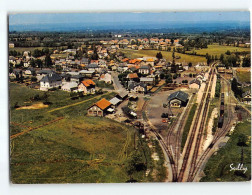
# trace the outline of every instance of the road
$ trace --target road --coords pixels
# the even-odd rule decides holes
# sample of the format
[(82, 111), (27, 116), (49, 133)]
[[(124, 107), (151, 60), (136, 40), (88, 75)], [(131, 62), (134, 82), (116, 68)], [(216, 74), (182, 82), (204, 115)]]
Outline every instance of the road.
[(111, 74), (113, 82), (113, 84), (115, 91), (121, 91), (125, 90), (123, 86), (121, 84), (118, 78), (118, 73), (113, 71), (112, 70)]

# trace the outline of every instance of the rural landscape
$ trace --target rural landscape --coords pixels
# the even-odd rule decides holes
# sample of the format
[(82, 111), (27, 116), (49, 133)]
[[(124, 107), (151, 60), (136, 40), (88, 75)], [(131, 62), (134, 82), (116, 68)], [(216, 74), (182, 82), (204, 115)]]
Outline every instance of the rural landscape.
[(16, 184), (75, 183), (179, 182), (230, 182), (251, 180), (251, 49), (249, 12), (202, 12), (182, 13), (126, 13), (52, 14), (9, 14), (8, 56), (9, 62), (9, 130), (10, 182)]

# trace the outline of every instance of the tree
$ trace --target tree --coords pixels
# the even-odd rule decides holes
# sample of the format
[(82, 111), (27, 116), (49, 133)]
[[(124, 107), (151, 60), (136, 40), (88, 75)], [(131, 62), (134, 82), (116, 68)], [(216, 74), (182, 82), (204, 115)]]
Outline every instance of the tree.
[(251, 65), (251, 59), (250, 55), (245, 57), (244, 56), (242, 66), (245, 67), (250, 67)]
[(231, 83), (231, 88), (234, 93), (236, 97), (242, 97), (242, 91), (239, 87), (238, 89), (238, 83), (236, 79), (237, 78), (233, 78), (232, 82)]
[(51, 58), (49, 54), (47, 54), (45, 58), (45, 67), (51, 67), (52, 66), (52, 62)]
[(161, 52), (159, 52), (156, 54), (156, 58), (158, 58), (158, 60), (162, 59), (163, 57)]
[[(35, 62), (35, 63), (37, 66), (38, 68), (42, 68), (43, 64), (41, 60), (40, 59), (36, 59)], [(36, 66), (35, 66), (35, 67), (36, 67)]]
[(31, 76), (31, 81), (33, 82), (37, 82), (37, 78), (33, 76), (32, 78)]
[(36, 66), (36, 64), (34, 59), (32, 59), (30, 60), (30, 64), (34, 69)]
[(226, 55), (231, 55), (231, 53), (228, 49), (226, 52)]
[(189, 67), (192, 67), (192, 63), (190, 61), (188, 64)]

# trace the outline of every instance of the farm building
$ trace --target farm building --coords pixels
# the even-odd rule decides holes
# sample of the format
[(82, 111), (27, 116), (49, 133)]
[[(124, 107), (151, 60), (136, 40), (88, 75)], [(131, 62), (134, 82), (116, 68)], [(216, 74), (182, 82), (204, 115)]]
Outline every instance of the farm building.
[(172, 93), (168, 98), (167, 100), (171, 107), (177, 107), (186, 106), (186, 105), (188, 101), (188, 94), (184, 92), (180, 91), (179, 91)]
[(250, 103), (251, 101), (251, 91), (250, 90), (246, 91), (246, 92), (242, 94), (242, 101), (245, 102)]
[(104, 98), (100, 100), (90, 107), (88, 109), (87, 115), (90, 116), (105, 116), (105, 114), (110, 112), (114, 110), (111, 107), (111, 103), (107, 100)]

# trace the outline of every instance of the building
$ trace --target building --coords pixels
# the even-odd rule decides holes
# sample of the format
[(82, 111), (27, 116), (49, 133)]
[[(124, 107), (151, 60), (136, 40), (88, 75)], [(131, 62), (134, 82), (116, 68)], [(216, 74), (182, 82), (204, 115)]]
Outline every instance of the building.
[(242, 101), (245, 102), (250, 103), (251, 101), (251, 91), (250, 90), (246, 91), (246, 92), (242, 94)]
[(82, 81), (78, 86), (78, 91), (83, 92), (85, 94), (91, 94), (95, 92), (95, 83), (90, 79), (89, 79)]
[(196, 79), (192, 80), (189, 84), (189, 88), (192, 89), (199, 89), (201, 85), (201, 83), (199, 79)]
[(147, 92), (147, 85), (143, 83), (134, 83), (136, 82), (132, 83), (129, 85), (129, 90), (135, 92), (135, 93), (139, 93), (143, 94)]
[(173, 93), (168, 97), (167, 101), (168, 99), (168, 105), (169, 103), (170, 107), (178, 107), (178, 108), (182, 106), (186, 106), (186, 105), (188, 101), (188, 94), (184, 92), (180, 91), (178, 91)]
[(78, 89), (78, 84), (75, 82), (64, 82), (63, 84), (62, 82), (62, 86), (61, 89), (65, 91), (71, 92)]
[(141, 83), (152, 85), (154, 84), (154, 78), (152, 77), (141, 77), (140, 80)]
[(102, 74), (99, 79), (100, 81), (104, 81), (106, 83), (111, 84), (112, 82), (112, 78), (111, 74), (107, 73), (103, 74)]
[(108, 101), (115, 107), (117, 106), (123, 101), (119, 99), (120, 98), (115, 97), (110, 100)]
[(138, 71), (139, 73), (144, 74), (146, 75), (150, 73), (150, 67), (148, 65), (144, 65), (140, 67)]
[(44, 91), (48, 91), (49, 89), (54, 88), (61, 87), (62, 85), (62, 80), (60, 76), (58, 74), (54, 73), (51, 73), (43, 77), (40, 81), (40, 90)]
[(111, 105), (111, 103), (107, 100), (104, 98), (100, 100), (90, 107), (88, 109), (87, 115), (90, 116), (98, 116), (102, 117), (103, 116), (108, 112), (112, 111), (113, 110), (109, 109)]

